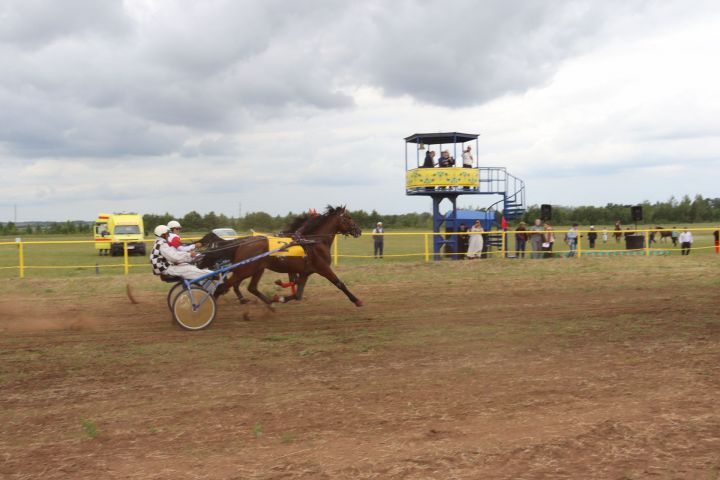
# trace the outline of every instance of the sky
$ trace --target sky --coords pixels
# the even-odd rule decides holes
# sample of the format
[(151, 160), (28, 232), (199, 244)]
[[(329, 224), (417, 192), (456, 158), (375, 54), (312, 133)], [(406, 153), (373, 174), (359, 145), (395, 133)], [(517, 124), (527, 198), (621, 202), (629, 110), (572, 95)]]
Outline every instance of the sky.
[[(0, 221), (17, 220), (92, 220), (98, 212), (171, 213), (179, 217), (192, 210), (237, 216), (254, 210), (284, 215), (330, 204), (389, 213), (430, 211), (430, 199), (405, 196), (405, 137), (417, 132), (454, 131), (480, 134), (478, 158), (480, 166), (502, 166), (526, 182), (528, 204), (582, 205), (629, 204), (698, 194), (717, 198), (720, 163), (720, 2), (712, 1), (415, 0), (346, 2), (341, 0), (263, 1), (223, 0), (188, 1), (154, 0), (2, 0), (0, 8)], [(497, 199), (483, 196), (462, 196), (458, 206), (484, 207)]]

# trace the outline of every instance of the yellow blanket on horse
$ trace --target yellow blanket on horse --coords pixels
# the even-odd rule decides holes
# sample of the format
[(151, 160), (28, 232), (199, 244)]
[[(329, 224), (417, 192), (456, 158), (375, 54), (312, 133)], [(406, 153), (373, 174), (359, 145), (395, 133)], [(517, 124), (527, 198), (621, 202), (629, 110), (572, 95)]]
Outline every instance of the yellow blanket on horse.
[[(291, 244), (294, 241), (289, 237), (280, 237), (263, 234), (253, 231), (252, 236), (264, 236), (268, 238), (269, 246), (269, 250), (274, 250), (283, 246)], [(294, 245), (287, 249), (273, 253), (271, 256), (278, 256), (305, 257), (305, 252), (302, 246), (298, 245)]]

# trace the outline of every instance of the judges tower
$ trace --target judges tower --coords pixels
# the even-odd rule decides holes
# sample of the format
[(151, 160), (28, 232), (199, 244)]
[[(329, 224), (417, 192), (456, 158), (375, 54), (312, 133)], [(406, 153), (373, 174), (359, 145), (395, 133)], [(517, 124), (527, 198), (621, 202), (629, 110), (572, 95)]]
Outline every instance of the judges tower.
[[(478, 134), (471, 134), (455, 132), (442, 132), (438, 133), (416, 133), (405, 138), (406, 196), (429, 196), (432, 201), (433, 223), (433, 232), (441, 233), (442, 224), (451, 225), (454, 230), (457, 217), (457, 198), (461, 195), (482, 195), (494, 197), (487, 210), (501, 213), (508, 222), (522, 215), (525, 211), (525, 186), (522, 180), (508, 173), (505, 167), (481, 167), (478, 157)], [(433, 235), (433, 249), (436, 259), (440, 259), (442, 247), (446, 246), (453, 252), (457, 252), (457, 238), (454, 234), (445, 239), (443, 235)], [(462, 154), (467, 146), (471, 146), (474, 159), (471, 168), (463, 168)], [(455, 166), (439, 166), (442, 154), (445, 149), (455, 160)], [(436, 151), (432, 168), (426, 163), (426, 154), (431, 151)], [(446, 199), (450, 203), (447, 213), (441, 213), (441, 205)]]

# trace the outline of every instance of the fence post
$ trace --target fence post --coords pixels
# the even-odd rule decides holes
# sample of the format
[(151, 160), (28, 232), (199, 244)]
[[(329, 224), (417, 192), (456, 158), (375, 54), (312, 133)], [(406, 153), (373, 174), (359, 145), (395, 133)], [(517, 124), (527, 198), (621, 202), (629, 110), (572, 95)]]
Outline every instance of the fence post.
[(580, 258), (582, 253), (582, 235), (578, 232), (576, 249), (577, 251), (577, 257)]
[(425, 262), (429, 262), (430, 260), (429, 247), (429, 234), (425, 233), (424, 236), (424, 250)]
[(20, 278), (24, 278), (25, 271), (24, 252), (24, 247), (23, 242), (19, 242), (18, 244), (19, 266), (19, 276)]
[(506, 232), (501, 230), (502, 231), (501, 238), (501, 258), (504, 258), (506, 255)]
[(333, 259), (333, 265), (336, 266), (338, 265), (338, 251), (339, 235), (336, 234), (334, 239), (333, 246), (333, 255), (332, 253)]
[(129, 267), (128, 242), (126, 241), (123, 242), (124, 258), (124, 275), (128, 275), (129, 271)]
[(649, 240), (649, 230), (645, 229), (644, 232), (644, 233), (645, 255), (648, 256), (650, 255)]

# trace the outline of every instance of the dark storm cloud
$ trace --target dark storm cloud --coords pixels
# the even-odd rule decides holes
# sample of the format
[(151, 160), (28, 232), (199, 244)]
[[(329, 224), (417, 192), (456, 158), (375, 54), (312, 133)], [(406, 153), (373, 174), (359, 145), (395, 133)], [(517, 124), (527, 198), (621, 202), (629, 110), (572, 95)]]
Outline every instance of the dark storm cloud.
[[(347, 92), (364, 85), (382, 90), (386, 95), (411, 97), (421, 102), (450, 107), (478, 105), (511, 92), (521, 92), (548, 81), (563, 60), (583, 49), (614, 9), (627, 10), (614, 2), (437, 1), (351, 2), (324, 0), (296, 2), (278, 1), (241, 1), (167, 2), (71, 0), (59, 2), (12, 0), (0, 6), (0, 53), (5, 60), (0, 66), (0, 96), (3, 106), (0, 121), (12, 127), (0, 132), (0, 140), (9, 152), (22, 156), (91, 157), (159, 155), (175, 152), (192, 155), (187, 149), (188, 140), (210, 134), (230, 134), (243, 131), (249, 124), (287, 115), (314, 116), (325, 110), (353, 108), (353, 99)], [(211, 147), (208, 152), (226, 153)]]

